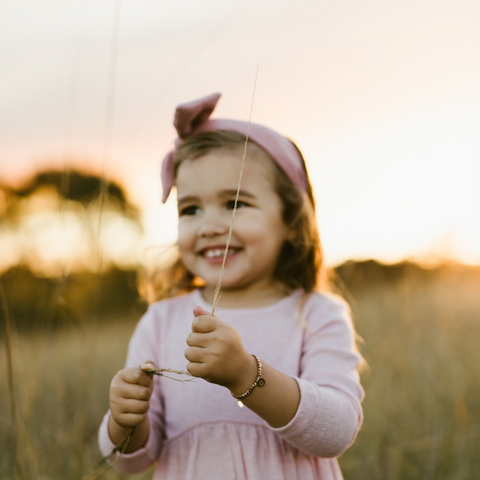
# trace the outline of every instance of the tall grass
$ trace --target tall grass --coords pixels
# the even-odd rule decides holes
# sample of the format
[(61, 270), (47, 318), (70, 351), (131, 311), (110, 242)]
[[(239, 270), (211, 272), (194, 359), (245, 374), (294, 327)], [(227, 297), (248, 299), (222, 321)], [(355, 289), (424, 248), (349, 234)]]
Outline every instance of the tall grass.
[(355, 443), (340, 460), (346, 480), (360, 478), (390, 480), (410, 479), (461, 480), (480, 478), (480, 290), (480, 270), (452, 267), (443, 268), (428, 276), (406, 271), (396, 282), (387, 285), (351, 285), (356, 301), (353, 306), (357, 329), (366, 342), (362, 350), (370, 366), (362, 378), (366, 394), (364, 404), (365, 422)]
[[(345, 280), (354, 300), (352, 306), (357, 329), (365, 341), (362, 351), (369, 365), (361, 376), (367, 395), (364, 402), (365, 422), (355, 444), (339, 459), (345, 479), (394, 480), (424, 479), (447, 480), (477, 479), (480, 468), (480, 271), (473, 269), (451, 267), (427, 274), (408, 269), (394, 278), (381, 278), (377, 275), (346, 276)], [(27, 479), (81, 479), (100, 458), (96, 441), (98, 426), (108, 406), (109, 383), (115, 372), (123, 366), (128, 341), (137, 318), (125, 318), (102, 324), (91, 322), (87, 325), (66, 330), (12, 336), (19, 426), (15, 431), (9, 410), (6, 367), (0, 370), (0, 480), (20, 478), (15, 472), (14, 431), (20, 438), (20, 459)], [(103, 478), (120, 479), (127, 477), (110, 470)], [(0, 343), (0, 365), (4, 366), (5, 344)], [(150, 472), (134, 478), (145, 480), (152, 477)]]
[[(108, 408), (108, 392), (110, 382), (116, 372), (123, 367), (128, 340), (133, 331), (135, 320), (121, 319), (114, 324), (98, 325), (85, 331), (74, 329), (30, 335), (13, 336), (16, 370), (15, 375), (19, 401), (20, 425), (17, 434), (20, 438), (20, 457), (27, 479), (81, 479), (90, 472), (101, 457), (97, 444), (98, 425)], [(0, 374), (0, 410), (5, 413), (0, 416), (0, 480), (15, 479), (13, 432), (14, 426), (8, 411), (5, 394), (7, 390), (6, 377), (3, 370)], [(128, 477), (109, 470), (104, 479), (122, 479)], [(132, 477), (140, 479), (150, 478), (151, 474)], [(1, 344), (0, 353), (5, 358), (4, 345)]]

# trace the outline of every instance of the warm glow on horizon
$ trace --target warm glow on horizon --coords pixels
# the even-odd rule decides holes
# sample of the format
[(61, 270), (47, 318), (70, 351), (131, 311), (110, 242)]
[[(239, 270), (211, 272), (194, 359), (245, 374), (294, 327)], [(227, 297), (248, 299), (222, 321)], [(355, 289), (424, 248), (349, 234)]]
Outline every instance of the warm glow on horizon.
[[(176, 138), (172, 122), (175, 105), (219, 90), (224, 94), (213, 116), (248, 119), (256, 65), (260, 64), (252, 121), (270, 126), (293, 139), (304, 153), (316, 196), (319, 225), (327, 262), (331, 266), (347, 261), (374, 258), (389, 264), (408, 258), (428, 264), (448, 259), (480, 265), (480, 28), (480, 3), (468, 0), (446, 3), (425, 0), (385, 3), (369, 1), (327, 5), (311, 0), (292, 6), (290, 2), (269, 0), (250, 5), (232, 5), (216, 0), (178, 2), (167, 7), (153, 2), (141, 6), (130, 0), (122, 1), (110, 149), (106, 149), (106, 114), (113, 2), (73, 2), (68, 8), (59, 0), (44, 0), (45, 9), (12, 2), (0, 10), (0, 27), (5, 33), (0, 99), (0, 184), (18, 186), (34, 173), (49, 168), (83, 168), (118, 180), (141, 211), (144, 236), (119, 218), (106, 218), (100, 241), (113, 262), (126, 266), (141, 261), (148, 247), (175, 243), (177, 218), (173, 194), (166, 205), (161, 204), (160, 162)], [(30, 218), (29, 230), (38, 266), (88, 257), (82, 227), (66, 216), (60, 229), (53, 214), (42, 213)], [(2, 201), (0, 196), (0, 270), (25, 258), (25, 247), (18, 244), (9, 225), (1, 223)]]

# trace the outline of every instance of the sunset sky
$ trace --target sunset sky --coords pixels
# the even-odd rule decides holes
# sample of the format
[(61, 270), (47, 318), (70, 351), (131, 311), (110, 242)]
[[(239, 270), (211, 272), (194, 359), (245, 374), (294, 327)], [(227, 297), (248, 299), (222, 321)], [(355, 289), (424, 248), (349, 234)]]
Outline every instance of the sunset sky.
[[(176, 137), (172, 122), (175, 105), (218, 91), (224, 94), (213, 116), (248, 119), (257, 64), (259, 69), (252, 121), (268, 125), (293, 139), (304, 153), (317, 197), (320, 230), (328, 264), (333, 265), (348, 259), (376, 258), (389, 263), (406, 258), (429, 260), (445, 257), (480, 265), (480, 2), (474, 0), (335, 1), (256, 1), (184, 0), (98, 1), (76, 0), (0, 1), (0, 182), (19, 184), (37, 169), (63, 165), (66, 156), (70, 166), (82, 166), (99, 173), (103, 163), (108, 175), (124, 184), (133, 202), (142, 208), (146, 234), (141, 250), (148, 246), (175, 242), (176, 214), (173, 195), (165, 207), (161, 205), (160, 162)], [(118, 53), (115, 75), (111, 148), (106, 156), (106, 119), (112, 31), (116, 3), (120, 5)]]

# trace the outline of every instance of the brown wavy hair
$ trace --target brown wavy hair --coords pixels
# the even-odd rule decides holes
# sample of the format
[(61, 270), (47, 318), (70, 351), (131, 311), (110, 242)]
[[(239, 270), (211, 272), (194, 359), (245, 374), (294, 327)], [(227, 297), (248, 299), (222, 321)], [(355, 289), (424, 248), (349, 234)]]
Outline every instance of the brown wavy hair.
[[(282, 246), (274, 273), (275, 277), (290, 291), (300, 288), (307, 294), (316, 291), (329, 291), (330, 287), (324, 262), (322, 249), (315, 214), (315, 200), (303, 157), (297, 146), (292, 142), (301, 157), (307, 180), (307, 192), (302, 191), (295, 186), (291, 180), (272, 157), (253, 141), (249, 141), (247, 147), (247, 162), (249, 157), (260, 153), (270, 159), (274, 173), (274, 188), (282, 203), (282, 217), (291, 234)], [(141, 296), (149, 302), (164, 298), (169, 298), (192, 290), (202, 285), (202, 281), (187, 270), (177, 252), (176, 256), (167, 267), (156, 269), (146, 269), (140, 276), (139, 288)], [(187, 140), (179, 147), (174, 160), (175, 176), (182, 161), (197, 159), (217, 149), (242, 152), (245, 144), (245, 136), (231, 131), (216, 131), (201, 133)]]

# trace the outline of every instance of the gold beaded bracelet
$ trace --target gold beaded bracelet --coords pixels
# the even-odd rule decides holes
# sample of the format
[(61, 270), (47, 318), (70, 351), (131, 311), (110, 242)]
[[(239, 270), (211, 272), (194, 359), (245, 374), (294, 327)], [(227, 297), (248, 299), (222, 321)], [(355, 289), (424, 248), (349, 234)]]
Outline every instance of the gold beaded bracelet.
[(232, 392), (231, 394), (238, 402), (239, 408), (244, 406), (241, 400), (249, 396), (257, 386), (262, 387), (265, 385), (265, 381), (262, 377), (262, 365), (259, 359), (256, 355), (252, 354), (256, 361), (257, 365), (257, 374), (256, 378), (254, 382), (248, 390), (243, 394), (239, 396), (235, 396)]

